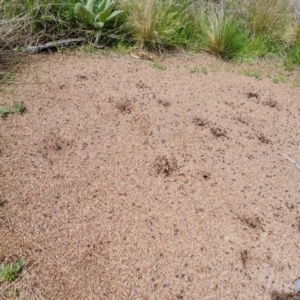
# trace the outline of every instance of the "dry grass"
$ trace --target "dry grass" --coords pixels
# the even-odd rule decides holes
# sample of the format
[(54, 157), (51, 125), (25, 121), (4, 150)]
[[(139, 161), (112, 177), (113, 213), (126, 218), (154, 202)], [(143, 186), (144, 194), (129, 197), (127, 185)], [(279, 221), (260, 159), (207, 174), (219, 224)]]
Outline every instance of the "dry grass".
[(252, 37), (254, 38), (260, 35), (268, 35), (273, 41), (277, 42), (282, 40), (290, 24), (292, 24), (293, 16), (291, 8), (288, 0), (256, 0), (253, 4), (250, 10), (250, 14), (249, 25), (252, 33)]
[(189, 20), (191, 16), (191, 11), (187, 11), (191, 8), (191, 1), (171, 0), (164, 1), (160, 0), (136, 0), (128, 1), (124, 0), (121, 4), (122, 9), (125, 11), (125, 18), (124, 23), (129, 33), (133, 38), (139, 47), (149, 46), (151, 48), (160, 48), (172, 46), (175, 46), (180, 43), (189, 36)]

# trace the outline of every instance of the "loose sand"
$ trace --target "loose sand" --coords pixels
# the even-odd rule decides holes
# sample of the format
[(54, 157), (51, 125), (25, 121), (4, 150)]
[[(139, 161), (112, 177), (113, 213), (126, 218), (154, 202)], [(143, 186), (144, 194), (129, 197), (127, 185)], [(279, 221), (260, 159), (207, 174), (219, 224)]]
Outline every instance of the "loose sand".
[[(0, 209), (0, 263), (12, 261), (17, 257), (23, 257), (26, 263), (19, 278), (13, 283), (0, 283), (0, 299), (8, 299), (15, 288), (19, 291), (18, 299), (96, 299), (136, 300), (199, 299), (300, 299), (293, 294), (294, 282), (300, 275), (300, 172), (282, 153), (300, 163), (300, 91), (285, 84), (273, 84), (269, 78), (261, 80), (222, 70), (215, 72), (200, 67), (209, 63), (209, 55), (193, 61), (193, 69), (189, 68), (184, 58), (169, 58), (154, 67), (152, 62), (136, 60), (132, 57), (98, 56), (55, 54), (35, 59), (22, 71), (8, 93), (2, 93), (2, 102), (10, 104), (14, 99), (23, 102), (27, 109), (23, 115), (12, 115), (0, 120), (0, 142), (1, 154), (0, 193), (5, 202)], [(166, 66), (166, 70), (159, 70), (160, 65)]]

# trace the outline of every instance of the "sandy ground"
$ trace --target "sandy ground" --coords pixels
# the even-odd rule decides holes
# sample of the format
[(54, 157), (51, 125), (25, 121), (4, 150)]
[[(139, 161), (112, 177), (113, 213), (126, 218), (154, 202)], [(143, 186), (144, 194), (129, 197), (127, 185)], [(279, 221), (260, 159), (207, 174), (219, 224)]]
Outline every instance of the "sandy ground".
[[(300, 299), (294, 293), (294, 283), (300, 274), (300, 170), (281, 154), (287, 155), (300, 164), (300, 91), (285, 84), (273, 84), (269, 78), (261, 80), (224, 71), (211, 72), (212, 68), (200, 69), (209, 63), (209, 56), (189, 61), (179, 57), (168, 58), (154, 67), (152, 61), (140, 61), (128, 56), (122, 57), (55, 54), (34, 59), (2, 96), (2, 102), (22, 101), (27, 109), (23, 115), (12, 115), (0, 120), (0, 186), (0, 190), (4, 203), (0, 209), (0, 263), (13, 261), (16, 257), (23, 257), (26, 263), (19, 278), (14, 283), (0, 283), (0, 299), (128, 299), (146, 300), (189, 299)], [(158, 69), (163, 64), (166, 70)]]

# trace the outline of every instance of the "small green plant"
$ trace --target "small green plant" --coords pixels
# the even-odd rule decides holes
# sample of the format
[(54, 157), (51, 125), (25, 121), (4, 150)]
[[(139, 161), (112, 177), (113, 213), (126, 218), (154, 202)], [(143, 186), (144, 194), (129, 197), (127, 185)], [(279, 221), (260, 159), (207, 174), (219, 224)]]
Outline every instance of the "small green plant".
[(261, 75), (260, 71), (255, 70), (253, 73), (253, 75), (257, 80), (261, 80), (262, 78), (261, 79)]
[(19, 101), (14, 101), (13, 103), (14, 109), (14, 113), (21, 114), (25, 111), (25, 108), (22, 103), (18, 102)]
[(76, 17), (77, 17), (78, 21), (84, 25), (88, 28), (93, 28), (98, 30), (104, 27), (105, 23), (115, 20), (122, 12), (121, 10), (117, 10), (113, 11), (115, 5), (115, 1), (109, 0), (101, 0), (103, 1), (95, 0), (87, 0), (86, 5), (83, 1), (76, 4), (74, 9)]
[(190, 73), (198, 73), (199, 72), (199, 68), (197, 67), (194, 67), (190, 68), (189, 72), (190, 70)]
[(293, 81), (293, 87), (295, 88), (299, 88), (300, 86), (300, 79), (297, 79)]
[(16, 72), (14, 71), (9, 71), (11, 72), (7, 72), (4, 77), (3, 76), (2, 82), (6, 83), (10, 83), (14, 81), (16, 77)]
[(21, 114), (25, 111), (25, 108), (23, 104), (17, 101), (14, 101), (13, 104), (13, 108), (5, 107), (0, 107), (0, 118), (5, 117), (9, 114), (14, 114), (12, 113)]
[(80, 48), (82, 52), (91, 56), (96, 53), (97, 49), (94, 44), (90, 43), (88, 44), (84, 45), (83, 44)]
[(65, 46), (61, 46), (57, 48), (58, 52), (61, 53), (65, 53), (66, 51), (66, 47)]
[(246, 75), (244, 76), (254, 77), (258, 80), (259, 80), (263, 79), (261, 77), (261, 73), (257, 70), (253, 71), (245, 70), (240, 74)]
[(19, 259), (15, 262), (14, 262), (4, 265), (6, 264), (2, 264), (0, 267), (0, 277), (2, 281), (8, 282), (12, 281), (16, 279), (24, 264), (24, 260), (23, 259)]
[(18, 297), (20, 293), (18, 289), (17, 288), (13, 288), (11, 292), (11, 296), (14, 297)]
[(163, 65), (158, 63), (154, 63), (153, 66), (155, 68), (161, 70), (166, 70), (167, 68), (167, 67)]
[(201, 74), (202, 72), (205, 76), (206, 75), (208, 74), (208, 70), (204, 67), (201, 68)]
[(4, 107), (0, 107), (0, 118), (4, 117), (12, 112), (10, 108)]
[(281, 83), (279, 82), (284, 83), (286, 82), (286, 77), (280, 74), (279, 74), (275, 76), (274, 76), (272, 80), (274, 84), (275, 83)]

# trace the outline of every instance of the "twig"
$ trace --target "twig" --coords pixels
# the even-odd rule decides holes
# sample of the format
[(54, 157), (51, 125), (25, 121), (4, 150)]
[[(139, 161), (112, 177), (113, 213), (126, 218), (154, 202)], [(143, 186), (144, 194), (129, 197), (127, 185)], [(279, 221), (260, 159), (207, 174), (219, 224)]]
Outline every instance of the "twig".
[(300, 165), (294, 160), (287, 155), (283, 153), (280, 153), (281, 155), (289, 161), (299, 170), (300, 170)]
[(50, 42), (47, 43), (42, 45), (32, 46), (29, 47), (25, 50), (22, 52), (37, 53), (38, 53), (42, 51), (52, 49), (50, 48), (55, 48), (59, 47), (72, 45), (80, 43), (81, 43), (85, 40), (82, 38), (74, 38), (72, 39), (67, 39)]

